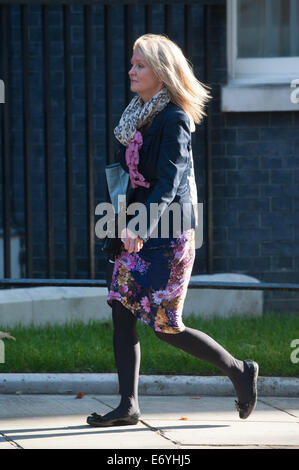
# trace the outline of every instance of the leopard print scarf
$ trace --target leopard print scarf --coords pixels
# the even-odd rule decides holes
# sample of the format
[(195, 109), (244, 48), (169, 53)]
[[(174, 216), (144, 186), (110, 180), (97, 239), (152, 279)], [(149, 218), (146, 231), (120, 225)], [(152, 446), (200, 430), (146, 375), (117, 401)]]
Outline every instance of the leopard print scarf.
[(149, 100), (145, 104), (139, 95), (136, 95), (131, 101), (124, 111), (117, 126), (115, 127), (114, 132), (115, 137), (125, 146), (127, 147), (134, 136), (137, 129), (138, 129), (150, 122), (170, 101), (170, 96), (168, 90), (164, 87)]

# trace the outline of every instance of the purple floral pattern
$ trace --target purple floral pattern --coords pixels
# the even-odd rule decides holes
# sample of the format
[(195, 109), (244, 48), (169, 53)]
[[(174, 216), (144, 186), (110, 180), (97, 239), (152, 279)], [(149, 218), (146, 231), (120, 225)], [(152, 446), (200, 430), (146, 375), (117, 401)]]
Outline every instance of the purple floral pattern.
[(185, 326), (182, 320), (182, 312), (195, 257), (195, 251), (194, 228), (184, 232), (177, 238), (170, 239), (160, 245), (154, 244), (149, 240), (138, 253), (128, 253), (124, 249), (115, 260), (111, 283), (107, 299), (108, 306), (112, 307), (112, 300), (118, 300), (144, 323), (151, 327), (156, 331), (167, 333), (178, 333), (184, 330)]

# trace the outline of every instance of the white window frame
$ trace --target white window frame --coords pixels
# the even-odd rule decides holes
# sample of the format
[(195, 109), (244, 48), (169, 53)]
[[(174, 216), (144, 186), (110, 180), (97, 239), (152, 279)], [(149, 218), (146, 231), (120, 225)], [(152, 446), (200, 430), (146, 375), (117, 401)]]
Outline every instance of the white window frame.
[(299, 57), (255, 58), (237, 58), (237, 0), (227, 0), (227, 56), (228, 84), (222, 87), (221, 100), (222, 111), (270, 111), (299, 110), (299, 104), (291, 98), (294, 85), (299, 78)]

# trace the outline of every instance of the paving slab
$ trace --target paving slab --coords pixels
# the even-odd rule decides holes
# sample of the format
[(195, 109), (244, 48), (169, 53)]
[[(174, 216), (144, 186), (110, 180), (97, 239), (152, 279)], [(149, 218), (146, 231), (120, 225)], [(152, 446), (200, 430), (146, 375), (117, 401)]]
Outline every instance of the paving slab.
[[(165, 439), (151, 430), (142, 423), (135, 426), (117, 427), (109, 428), (105, 429), (93, 428), (86, 424), (82, 424), (85, 420), (85, 416), (81, 415), (72, 416), (66, 415), (67, 416), (55, 417), (51, 416), (32, 419), (29, 424), (28, 421), (23, 419), (15, 420), (8, 420), (2, 424), (3, 428), (1, 432), (20, 448), (27, 449), (121, 449), (172, 448), (177, 447), (170, 442), (165, 442)], [(2, 449), (1, 442), (0, 449)]]
[(177, 422), (179, 420), (148, 420), (147, 422), (157, 428), (166, 436), (174, 442), (179, 443), (184, 446), (201, 446), (205, 445), (222, 446), (236, 445), (241, 446), (274, 446), (279, 447), (280, 445), (291, 446), (299, 446), (299, 427), (298, 423), (290, 423), (280, 422), (279, 426), (269, 422), (258, 422), (242, 422), (222, 420), (198, 420), (189, 418), (188, 421)]
[(272, 407), (281, 410), (293, 417), (298, 418), (297, 421), (299, 421), (299, 409), (298, 405), (299, 395), (298, 398), (288, 397), (287, 398), (283, 397), (263, 397), (263, 403), (264, 403), (270, 407)]
[(118, 449), (175, 448), (175, 445), (141, 422), (135, 426), (117, 427), (102, 429), (92, 427), (86, 424), (86, 417), (92, 412), (97, 410), (102, 413), (110, 412), (110, 407), (90, 396), (85, 396), (79, 400), (75, 395), (70, 396), (64, 395), (0, 395), (0, 435), (6, 438), (0, 444), (0, 449), (16, 448), (33, 449), (83, 449), (87, 448), (98, 449)]
[(0, 435), (0, 450), (8, 449), (12, 449), (14, 448), (14, 444), (13, 442), (9, 442), (8, 440)]
[(0, 395), (0, 449), (99, 449), (168, 449), (172, 450), (201, 449), (233, 449), (242, 448), (255, 449), (276, 448), (299, 449), (299, 398), (289, 397), (259, 397), (256, 409), (248, 420), (240, 420), (234, 406), (234, 397), (188, 396), (139, 396), (139, 402), (142, 413), (141, 421), (135, 426), (100, 428), (92, 428), (86, 424), (86, 416), (92, 412), (105, 413), (117, 406), (121, 397), (117, 395), (85, 395), (80, 400), (74, 395), (6, 395)]
[[(299, 446), (299, 398), (293, 398), (263, 397), (259, 399), (254, 413), (246, 420), (240, 420), (234, 406), (234, 399), (230, 397), (193, 396), (189, 397), (150, 397), (140, 397), (140, 404), (142, 411), (142, 419), (154, 429), (158, 429), (167, 438), (183, 447), (188, 446), (192, 447), (197, 446), (236, 446), (257, 448), (260, 447)], [(113, 396), (100, 397), (102, 402), (113, 407), (117, 405), (117, 398)]]

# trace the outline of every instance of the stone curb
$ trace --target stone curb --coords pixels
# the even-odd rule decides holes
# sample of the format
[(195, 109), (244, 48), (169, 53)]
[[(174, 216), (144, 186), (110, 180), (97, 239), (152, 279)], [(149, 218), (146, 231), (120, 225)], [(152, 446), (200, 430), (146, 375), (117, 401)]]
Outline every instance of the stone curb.
[[(0, 373), (0, 394), (75, 394), (80, 392), (86, 394), (110, 395), (118, 394), (118, 381), (117, 374), (111, 373), (92, 373), (88, 374), (74, 373), (62, 373), (58, 374), (44, 373)], [(139, 395), (177, 395), (236, 396), (231, 381), (226, 377), (220, 376), (185, 376), (141, 375), (139, 381)], [(262, 396), (272, 396), (295, 397), (299, 397), (299, 378), (287, 377), (258, 377), (258, 393)]]

